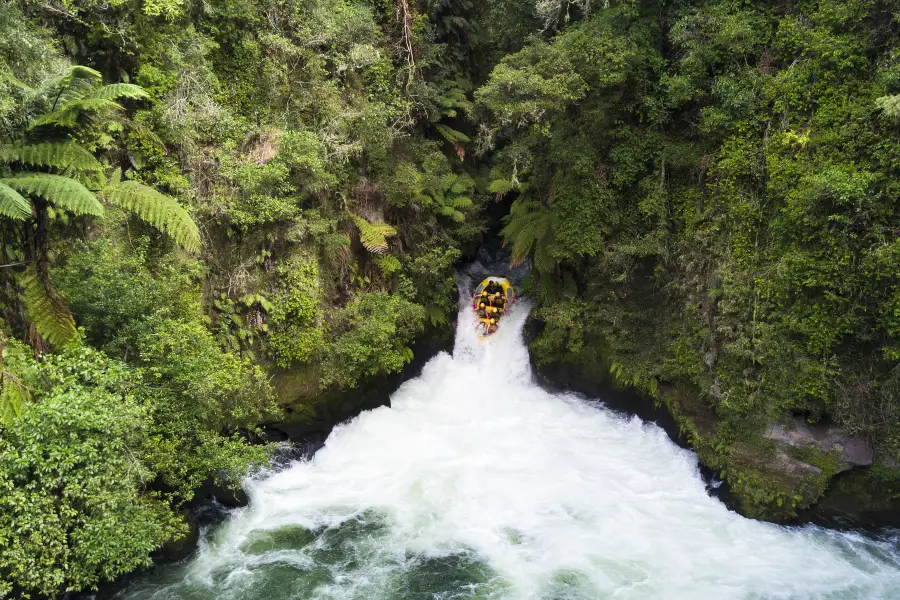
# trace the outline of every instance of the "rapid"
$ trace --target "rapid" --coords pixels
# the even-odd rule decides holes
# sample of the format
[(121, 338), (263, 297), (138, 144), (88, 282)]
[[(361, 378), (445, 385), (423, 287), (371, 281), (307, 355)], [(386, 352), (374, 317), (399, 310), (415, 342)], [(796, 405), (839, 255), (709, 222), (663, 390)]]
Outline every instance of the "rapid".
[(119, 596), (131, 600), (351, 600), (445, 600), (469, 598), (509, 600), (668, 599), (900, 599), (900, 544), (897, 539), (808, 527), (788, 528), (742, 518), (708, 495), (695, 454), (673, 444), (658, 426), (610, 411), (600, 403), (571, 395), (549, 393), (534, 383), (522, 331), (529, 310), (526, 302), (515, 305), (494, 336), (480, 342), (472, 313), (462, 301), (453, 354), (440, 353), (392, 395), (391, 406), (371, 410), (336, 428), (313, 458), (275, 469), (246, 482), (251, 503), (204, 536), (197, 554), (183, 564), (160, 568), (132, 584)]

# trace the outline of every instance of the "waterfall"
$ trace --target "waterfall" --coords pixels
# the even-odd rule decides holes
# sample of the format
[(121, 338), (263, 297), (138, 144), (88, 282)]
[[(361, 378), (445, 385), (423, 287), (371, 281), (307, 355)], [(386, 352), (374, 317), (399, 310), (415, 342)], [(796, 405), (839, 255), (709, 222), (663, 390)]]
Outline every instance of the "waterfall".
[(274, 600), (289, 599), (446, 600), (467, 598), (523, 600), (604, 599), (851, 599), (900, 598), (900, 547), (895, 539), (878, 539), (813, 527), (789, 528), (742, 518), (707, 494), (695, 454), (673, 444), (659, 427), (606, 410), (601, 403), (566, 394), (551, 394), (534, 384), (522, 331), (529, 307), (524, 301), (513, 308), (494, 336), (480, 341), (472, 313), (462, 301), (453, 354), (440, 353), (426, 365), (421, 376), (405, 383), (392, 395), (391, 406), (371, 410), (336, 428), (316, 456), (246, 482), (251, 502), (205, 536), (196, 555), (183, 564), (165, 567), (139, 580), (120, 595), (129, 599), (185, 599)]

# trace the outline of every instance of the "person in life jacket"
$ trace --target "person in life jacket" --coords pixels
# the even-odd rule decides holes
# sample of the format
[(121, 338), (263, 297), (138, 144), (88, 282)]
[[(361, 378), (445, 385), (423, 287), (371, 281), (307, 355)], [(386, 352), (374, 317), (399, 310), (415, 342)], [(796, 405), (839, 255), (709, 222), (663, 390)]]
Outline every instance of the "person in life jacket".
[(497, 329), (497, 324), (495, 319), (494, 318), (490, 318), (488, 324), (486, 325), (486, 329), (488, 334), (494, 333)]
[(500, 309), (495, 306), (488, 306), (486, 309), (488, 317), (494, 325), (490, 332), (493, 332), (498, 324), (500, 319), (501, 315)]
[(504, 297), (502, 292), (496, 292), (491, 298), (491, 305), (496, 307), (503, 311), (505, 307), (506, 301)]
[(476, 315), (480, 318), (486, 318), (487, 305), (484, 301), (480, 301), (476, 309)]

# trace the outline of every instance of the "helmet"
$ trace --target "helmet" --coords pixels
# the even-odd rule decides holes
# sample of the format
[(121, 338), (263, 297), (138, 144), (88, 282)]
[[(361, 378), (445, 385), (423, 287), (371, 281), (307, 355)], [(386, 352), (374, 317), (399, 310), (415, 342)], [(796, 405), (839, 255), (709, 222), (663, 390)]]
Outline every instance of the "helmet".
[(481, 295), (483, 296), (487, 296), (488, 294), (489, 293), (485, 290), (486, 291), (482, 291)]
[(495, 323), (495, 319), (491, 318), (490, 321), (491, 324), (494, 324)]
[(486, 303), (482, 302), (478, 305), (482, 308), (484, 308)]

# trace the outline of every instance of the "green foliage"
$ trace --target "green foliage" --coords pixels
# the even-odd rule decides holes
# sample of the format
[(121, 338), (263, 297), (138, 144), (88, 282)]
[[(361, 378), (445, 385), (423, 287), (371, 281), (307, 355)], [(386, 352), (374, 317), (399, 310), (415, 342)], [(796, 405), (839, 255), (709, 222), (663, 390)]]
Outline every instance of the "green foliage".
[(512, 205), (502, 233), (511, 246), (511, 257), (514, 265), (520, 264), (527, 258), (533, 255), (535, 268), (542, 272), (550, 272), (556, 264), (553, 255), (555, 244), (554, 227), (558, 218), (556, 213), (537, 201), (519, 198)]
[[(85, 347), (72, 347), (65, 353), (34, 361), (23, 345), (11, 341), (5, 348), (4, 386), (11, 375), (30, 395), (17, 419), (0, 427), (0, 507), (0, 579), (23, 593), (55, 596), (65, 590), (89, 588), (139, 567), (150, 566), (150, 552), (187, 532), (177, 507), (192, 496), (192, 489), (206, 479), (228, 479), (232, 484), (266, 457), (265, 447), (254, 448), (235, 438), (223, 438), (204, 425), (220, 423), (226, 416), (198, 419), (194, 416), (206, 409), (214, 413), (229, 409), (227, 401), (213, 400), (220, 393), (246, 393), (248, 373), (220, 354), (210, 354), (202, 336), (187, 336), (178, 349), (187, 352), (187, 363), (169, 363), (148, 371), (132, 368)], [(218, 407), (196, 405), (180, 386), (198, 386), (202, 390), (213, 384), (220, 389), (208, 389), (210, 397), (198, 396), (202, 402), (222, 402)], [(171, 346), (171, 332), (161, 332), (161, 343)], [(185, 381), (196, 376), (199, 382)]]
[[(467, 0), (408, 7), (411, 31), (400, 31), (391, 6), (333, 0), (265, 5), (227, 2), (199, 11), (178, 0), (63, 1), (54, 5), (31, 2), (0, 7), (0, 242), (8, 267), (0, 272), (3, 326), (0, 402), (0, 594), (56, 595), (87, 588), (148, 563), (150, 552), (184, 532), (178, 510), (208, 479), (233, 485), (269, 456), (266, 446), (250, 446), (242, 435), (258, 438), (257, 423), (280, 417), (267, 370), (290, 377), (301, 372), (311, 393), (354, 387), (402, 368), (426, 323), (443, 330), (457, 305), (452, 270), (463, 246), (486, 228), (478, 213), (488, 198), (475, 192), (476, 165), (462, 144), (469, 144), (473, 73), (488, 66), (480, 22), (487, 8)], [(67, 67), (63, 52), (74, 52), (92, 67)], [(177, 251), (153, 229), (163, 232), (187, 253)], [(18, 544), (22, 525), (30, 537)]]
[(104, 188), (102, 192), (104, 196), (110, 203), (135, 213), (142, 219), (170, 236), (182, 247), (189, 252), (198, 253), (201, 247), (201, 241), (198, 228), (188, 213), (176, 200), (162, 194), (150, 187), (134, 181), (126, 180), (112, 183)]
[(425, 314), (423, 307), (398, 296), (379, 292), (365, 294), (353, 300), (334, 315), (331, 325), (334, 342), (328, 348), (323, 361), (321, 385), (348, 388), (357, 387), (364, 378), (396, 372), (413, 358), (412, 351), (409, 346), (415, 335), (422, 330)]
[(434, 149), (422, 158), (421, 167), (409, 162), (400, 163), (395, 170), (393, 179), (390, 183), (390, 202), (397, 207), (410, 207), (417, 210), (424, 210), (457, 223), (465, 222), (466, 214), (474, 208), (473, 198), (475, 183), (473, 178), (466, 173), (455, 173), (445, 155)]
[(272, 297), (272, 308), (268, 311), (270, 327), (269, 345), (279, 365), (286, 367), (295, 362), (303, 363), (319, 357), (326, 339), (324, 324), (324, 300), (322, 296), (322, 287), (317, 263), (309, 257), (297, 256), (279, 267), (278, 272), (281, 278), (278, 293)]
[(56, 346), (66, 346), (75, 341), (77, 333), (74, 320), (64, 297), (42, 278), (32, 267), (28, 267), (18, 281), (23, 291), (22, 300), (29, 318), (43, 338)]
[(155, 496), (139, 493), (154, 473), (140, 459), (150, 441), (146, 434), (146, 412), (119, 389), (87, 388), (77, 384), (61, 386), (42, 398), (40, 403), (29, 405), (20, 419), (0, 437), (0, 507), (0, 575), (24, 592), (54, 596), (65, 589), (82, 589), (150, 563), (149, 553), (166, 541), (173, 539), (184, 532), (180, 518)]
[(78, 171), (98, 171), (102, 169), (102, 165), (92, 154), (79, 144), (72, 142), (48, 142), (32, 144), (24, 144), (18, 143), (0, 145), (0, 162), (7, 163), (15, 162), (25, 165), (37, 167), (50, 167), (61, 170), (72, 169)]
[[(538, 362), (569, 361), (591, 370), (606, 363), (617, 380), (656, 396), (675, 386), (700, 396), (687, 414), (709, 413), (718, 427), (698, 428), (695, 437), (705, 462), (727, 466), (727, 477), (751, 514), (783, 517), (814, 500), (831, 475), (813, 483), (817, 494), (797, 494), (799, 483), (777, 475), (756, 443), (766, 424), (789, 413), (830, 420), (874, 439), (879, 452), (893, 452), (898, 411), (896, 325), (896, 202), (898, 54), (894, 35), (879, 27), (880, 4), (823, 1), (798, 4), (798, 12), (762, 2), (719, 2), (658, 6), (622, 3), (563, 24), (553, 37), (530, 40), (521, 51), (505, 57), (476, 95), (483, 121), (479, 150), (494, 152), (489, 191), (501, 197), (515, 195), (503, 232), (514, 261), (533, 260), (532, 292), (543, 328), (531, 345)], [(682, 396), (671, 406), (691, 404)]]
[(20, 194), (17, 190), (0, 180), (0, 215), (4, 216), (11, 219), (21, 221), (30, 217), (32, 213), (30, 204), (28, 200)]
[(198, 282), (200, 265), (190, 261), (184, 262), (175, 257), (153, 260), (150, 243), (148, 238), (131, 240), (134, 245), (117, 243), (107, 237), (89, 243), (81, 242), (73, 244), (66, 265), (52, 272), (53, 281), (67, 297), (71, 308), (79, 323), (85, 330), (87, 340), (112, 356), (124, 359), (134, 355), (134, 348), (140, 338), (148, 329), (150, 320), (167, 318), (202, 319), (197, 305), (200, 295)]
[(352, 215), (352, 219), (358, 230), (360, 241), (365, 248), (370, 252), (377, 254), (382, 254), (388, 250), (388, 244), (387, 239), (396, 235), (396, 229), (387, 223), (381, 222), (371, 223), (360, 217)]
[(81, 183), (66, 176), (44, 173), (23, 173), (13, 177), (0, 179), (0, 182), (22, 194), (41, 197), (58, 207), (78, 215), (102, 216), (104, 212), (103, 206), (94, 194)]

